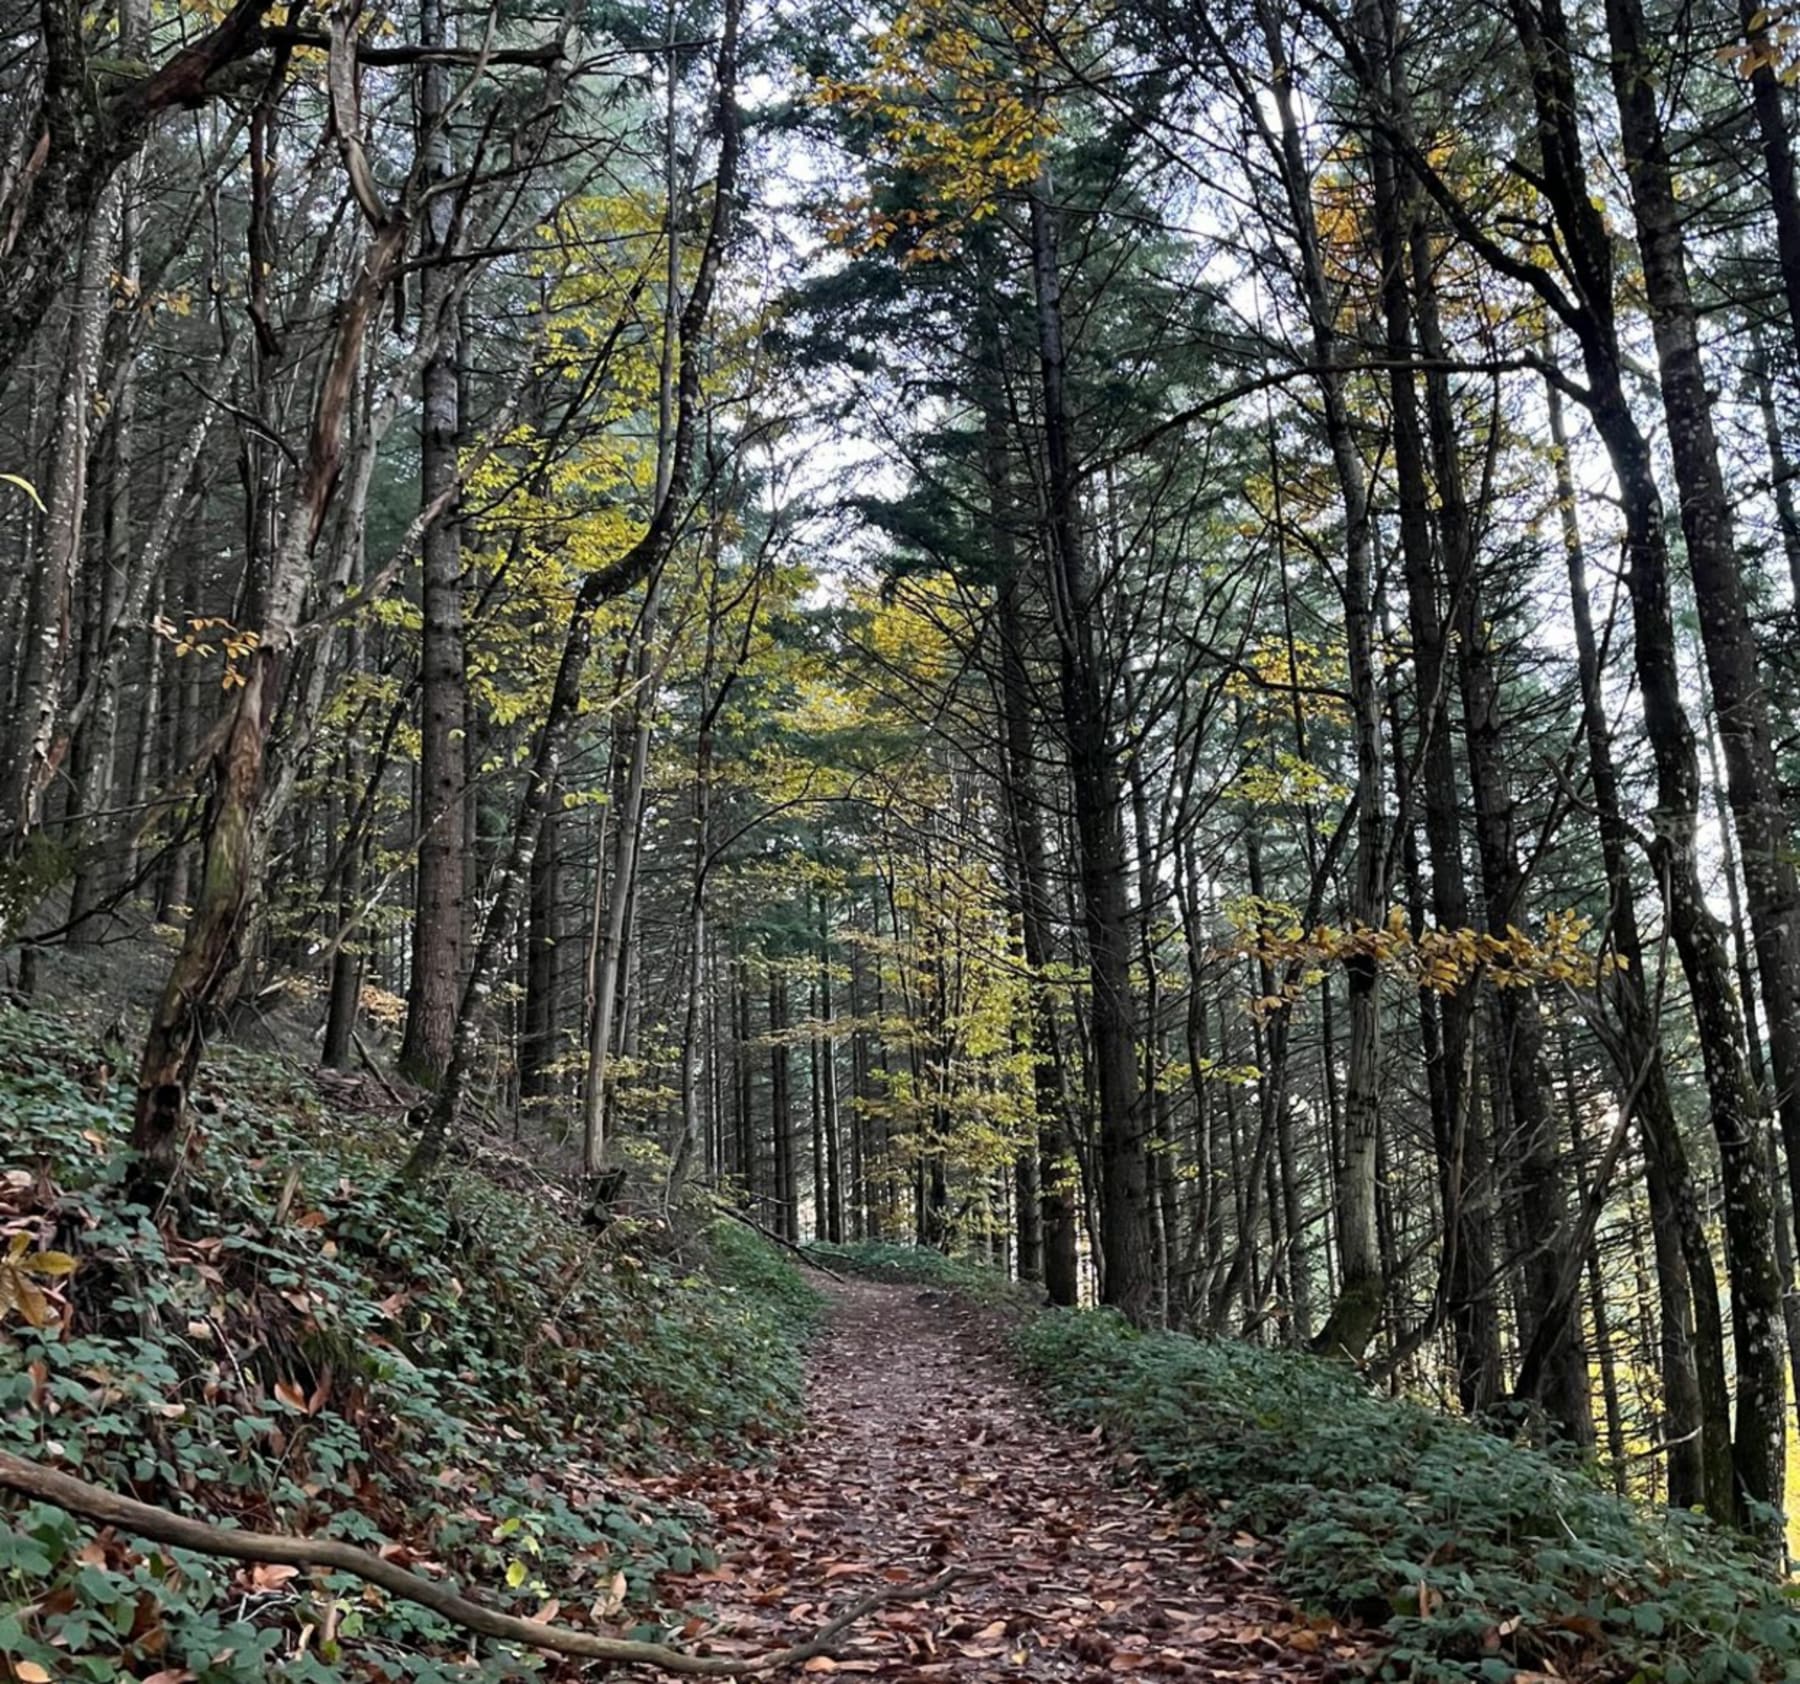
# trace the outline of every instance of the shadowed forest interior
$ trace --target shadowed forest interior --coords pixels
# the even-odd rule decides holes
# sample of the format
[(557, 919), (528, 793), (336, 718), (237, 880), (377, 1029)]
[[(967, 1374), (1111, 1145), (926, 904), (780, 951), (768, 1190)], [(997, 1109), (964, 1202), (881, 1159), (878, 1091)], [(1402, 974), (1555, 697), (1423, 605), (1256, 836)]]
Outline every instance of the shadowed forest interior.
[[(58, 1505), (27, 1461), (160, 1506), (306, 1532), (357, 1510), (374, 1540), (417, 1500), (348, 1485), (214, 1503), (172, 1442), (142, 1461), (55, 1426), (99, 1373), (170, 1362), (128, 1412), (196, 1387), (339, 1424), (342, 1468), (387, 1440), (346, 1350), (287, 1245), (337, 1269), (418, 1219), (415, 1249), (366, 1266), (384, 1314), (497, 1210), (522, 1226), (480, 1266), (534, 1277), (528, 1318), (426, 1362), (418, 1323), (406, 1359), (503, 1397), (633, 1270), (642, 1347), (722, 1388), (691, 1406), (615, 1371), (619, 1419), (742, 1420), (744, 1445), (794, 1429), (805, 1338), (876, 1351), (880, 1283), (1116, 1314), (1033, 1323), (1034, 1407), (1109, 1428), (1173, 1491), (1237, 1476), (1181, 1436), (1212, 1404), (1281, 1385), (1379, 1440), (1391, 1420), (1477, 1460), (1502, 1453), (1725, 1565), (1740, 1609), (1784, 1575), (1800, 1395), (1800, 486), (1800, 23), (1781, 7), (1636, 0), (873, 0), (495, 0), (6, 0), (0, 30), (0, 1104), (0, 1425), (15, 1501)], [(1392, 1676), (1628, 1675), (1600, 1628), (1660, 1643), (1635, 1592), (1570, 1591), (1529, 1653), (1489, 1599), (1454, 1642), (1456, 1524), (1394, 1577), (1313, 1584), (1291, 1536), (1270, 1583), (1380, 1642)], [(11, 1677), (238, 1677), (215, 1657), (57, 1639), (56, 1558), (1, 1556)], [(1643, 1678), (1794, 1677), (1800, 1629), (1760, 1611), (1709, 1660), (1633, 1662)], [(606, 1611), (493, 1558), (512, 1592), (622, 1633), (657, 1599), (633, 1568)], [(298, 1677), (431, 1676), (313, 1639), (263, 1620)], [(810, 1334), (794, 1254), (863, 1282)], [(937, 1373), (930, 1319), (896, 1310), (912, 1362)], [(559, 1421), (583, 1419), (584, 1355), (569, 1370)], [(391, 1639), (462, 1676), (427, 1629)]]

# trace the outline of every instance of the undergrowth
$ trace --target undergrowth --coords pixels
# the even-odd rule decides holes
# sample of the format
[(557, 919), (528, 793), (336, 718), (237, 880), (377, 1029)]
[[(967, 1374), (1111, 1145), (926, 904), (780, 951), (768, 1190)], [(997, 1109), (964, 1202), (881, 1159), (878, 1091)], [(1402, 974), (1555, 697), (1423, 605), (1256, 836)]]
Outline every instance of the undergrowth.
[[(512, 1611), (641, 1637), (665, 1634), (654, 1582), (708, 1563), (693, 1515), (632, 1485), (684, 1455), (747, 1456), (788, 1427), (801, 1408), (801, 1346), (818, 1302), (788, 1263), (730, 1223), (680, 1236), (661, 1220), (625, 1214), (599, 1236), (561, 1212), (546, 1186), (507, 1187), (465, 1166), (415, 1194), (392, 1180), (406, 1142), (395, 1119), (328, 1114), (306, 1084), (271, 1062), (221, 1048), (207, 1078), (198, 1166), (178, 1203), (158, 1214), (128, 1200), (127, 1096), (84, 1087), (79, 1035), (49, 1020), (0, 1009), (0, 1271), (14, 1246), (21, 1256), (0, 1279), (0, 1445), (156, 1503), (246, 1526), (344, 1537), (429, 1574), (450, 1574)], [(469, 1641), (438, 1618), (339, 1575), (308, 1582), (289, 1569), (247, 1568), (90, 1529), (52, 1508), (0, 1495), (0, 1651), (16, 1679), (157, 1678), (163, 1684), (245, 1684), (272, 1674), (307, 1681), (501, 1678), (556, 1666)]]
[(841, 1243), (814, 1242), (805, 1247), (808, 1254), (833, 1270), (873, 1280), (955, 1292), (979, 1303), (1019, 1305), (1041, 1302), (1041, 1293), (1010, 1279), (999, 1269), (923, 1246), (872, 1240)]
[(1025, 1366), (1063, 1413), (1089, 1428), (1102, 1427), (1168, 1490), (1211, 1508), (1222, 1533), (1277, 1537), (1283, 1588), (1303, 1605), (1362, 1616), (1386, 1634), (1385, 1674), (1427, 1680), (1505, 1680), (1520, 1672), (1684, 1684), (1800, 1678), (1800, 1623), (1790, 1591), (1773, 1583), (1733, 1539), (1693, 1515), (1653, 1513), (1601, 1489), (1584, 1468), (1421, 1407), (1374, 1394), (1344, 1368), (1304, 1356), (1165, 1333), (1137, 1333), (1111, 1313), (1058, 1312), (1034, 1318), (1019, 1334)]

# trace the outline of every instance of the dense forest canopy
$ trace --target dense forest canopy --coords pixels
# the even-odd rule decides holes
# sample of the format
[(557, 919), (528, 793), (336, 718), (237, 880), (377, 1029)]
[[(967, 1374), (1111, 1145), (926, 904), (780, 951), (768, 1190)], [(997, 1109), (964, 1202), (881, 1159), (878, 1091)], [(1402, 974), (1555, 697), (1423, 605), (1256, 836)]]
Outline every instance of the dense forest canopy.
[(117, 987), (137, 1189), (158, 1209), (203, 1150), (193, 1086), (212, 1042), (268, 1033), (405, 1091), (414, 1181), (495, 1134), (567, 1167), (602, 1204), (626, 1174), (667, 1194), (704, 1184), (786, 1242), (902, 1239), (993, 1260), (1063, 1304), (1102, 1302), (1132, 1321), (1342, 1357), (1373, 1383), (1586, 1455), (1616, 1488), (1777, 1538), (1800, 1378), (1800, 905), (1793, 817), (1800, 800), (1800, 257), (1795, 22), (1781, 7), (1516, 0), (1472, 7), (1382, 0), (677, 0), (568, 5), (9, 0), (0, 37), (0, 944), (16, 996)]

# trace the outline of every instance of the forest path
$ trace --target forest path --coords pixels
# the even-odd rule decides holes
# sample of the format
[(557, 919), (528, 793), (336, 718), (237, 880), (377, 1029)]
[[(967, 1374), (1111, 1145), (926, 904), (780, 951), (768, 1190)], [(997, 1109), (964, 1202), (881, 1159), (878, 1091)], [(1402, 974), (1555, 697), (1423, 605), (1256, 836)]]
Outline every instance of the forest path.
[(1090, 1684), (1132, 1673), (1150, 1680), (1322, 1679), (1354, 1651), (1339, 1635), (1298, 1624), (1255, 1565), (1232, 1561), (1185, 1532), (1173, 1511), (1141, 1487), (1118, 1482), (1104, 1446), (1055, 1424), (1007, 1364), (1002, 1323), (994, 1314), (919, 1288), (853, 1281), (831, 1286), (832, 1316), (811, 1360), (808, 1424), (777, 1462), (763, 1468), (701, 1472), (681, 1493), (713, 1511), (722, 1556), (718, 1571), (668, 1583), (672, 1598), (711, 1606), (720, 1619), (707, 1647), (745, 1653), (804, 1637), (835, 1611), (891, 1583), (925, 1580), (955, 1566), (961, 1576), (935, 1600), (880, 1608), (845, 1637), (834, 1661), (812, 1660), (806, 1671), (876, 1676), (891, 1681), (1050, 1679)]

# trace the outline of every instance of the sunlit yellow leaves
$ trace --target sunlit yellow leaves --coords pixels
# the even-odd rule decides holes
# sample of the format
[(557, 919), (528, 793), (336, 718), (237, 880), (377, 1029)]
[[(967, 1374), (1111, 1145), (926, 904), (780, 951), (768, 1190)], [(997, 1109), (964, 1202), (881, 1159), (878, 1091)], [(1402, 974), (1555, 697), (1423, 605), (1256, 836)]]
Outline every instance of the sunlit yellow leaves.
[(1746, 80), (1763, 68), (1771, 68), (1783, 82), (1792, 83), (1800, 76), (1800, 26), (1785, 7), (1769, 7), (1756, 10), (1746, 23), (1746, 40), (1717, 49), (1717, 60)]
[(241, 665), (260, 644), (259, 632), (239, 627), (220, 617), (190, 617), (180, 626), (159, 614), (151, 622), (153, 632), (172, 644), (174, 656), (181, 658), (218, 651), (223, 654), (225, 663), (220, 680), (222, 689), (233, 690), (246, 683)]
[(1256, 807), (1283, 805), (1303, 806), (1325, 800), (1342, 801), (1348, 798), (1349, 788), (1343, 781), (1288, 750), (1276, 749), (1267, 762), (1247, 765), (1233, 781), (1231, 789), (1234, 796)]
[(1310, 976), (1330, 967), (1371, 960), (1383, 971), (1440, 994), (1454, 994), (1481, 980), (1501, 989), (1553, 986), (1592, 987), (1625, 964), (1615, 954), (1590, 948), (1593, 920), (1569, 910), (1551, 912), (1537, 935), (1509, 924), (1504, 934), (1428, 926), (1415, 935), (1404, 908), (1393, 906), (1382, 926), (1302, 927), (1290, 908), (1248, 897), (1227, 909), (1234, 934), (1223, 951), (1231, 956), (1254, 958), (1280, 976), (1297, 978), (1254, 1004), (1265, 1014), (1291, 1005)]
[(964, 6), (939, 0), (916, 0), (868, 40), (865, 74), (853, 79), (820, 81), (815, 92), (821, 103), (842, 106), (874, 121), (882, 161), (924, 179), (926, 199), (915, 208), (881, 212), (866, 198), (854, 200), (827, 221), (832, 238), (856, 250), (878, 250), (906, 232), (906, 262), (927, 261), (952, 254), (967, 226), (993, 215), (1005, 197), (1032, 181), (1042, 169), (1044, 149), (1058, 127), (1040, 87), (1043, 73), (1089, 24), (1069, 8), (1029, 3)]

